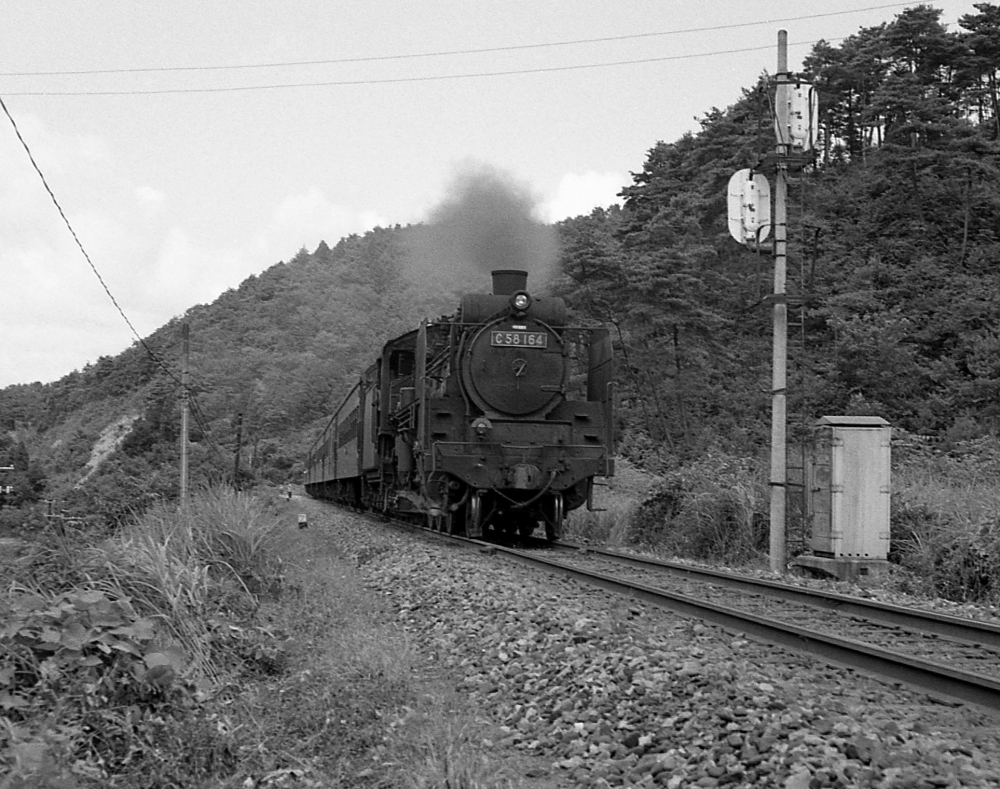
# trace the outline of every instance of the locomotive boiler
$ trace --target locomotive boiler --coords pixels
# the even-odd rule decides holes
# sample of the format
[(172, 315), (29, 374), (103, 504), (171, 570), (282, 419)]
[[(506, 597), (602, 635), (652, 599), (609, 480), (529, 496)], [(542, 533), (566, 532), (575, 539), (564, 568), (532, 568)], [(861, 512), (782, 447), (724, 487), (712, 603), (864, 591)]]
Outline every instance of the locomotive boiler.
[(532, 296), (527, 289), (527, 272), (519, 270), (492, 271), (493, 293), (464, 295), (456, 312), (389, 341), (334, 414), (308, 455), (305, 490), (312, 496), (422, 520), (435, 529), (478, 537), (491, 530), (532, 534), (540, 525), (550, 540), (559, 537), (567, 512), (591, 503), (595, 478), (614, 475), (613, 387), (611, 342), (607, 328), (570, 325), (563, 299)]

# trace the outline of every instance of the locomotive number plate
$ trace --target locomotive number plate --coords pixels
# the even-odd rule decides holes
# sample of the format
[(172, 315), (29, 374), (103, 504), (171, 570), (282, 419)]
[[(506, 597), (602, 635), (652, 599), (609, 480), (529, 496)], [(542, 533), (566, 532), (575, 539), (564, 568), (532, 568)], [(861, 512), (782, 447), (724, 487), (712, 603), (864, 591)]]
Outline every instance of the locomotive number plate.
[(534, 332), (491, 330), (491, 346), (507, 346), (533, 348), (543, 349), (547, 348), (548, 335), (544, 332)]

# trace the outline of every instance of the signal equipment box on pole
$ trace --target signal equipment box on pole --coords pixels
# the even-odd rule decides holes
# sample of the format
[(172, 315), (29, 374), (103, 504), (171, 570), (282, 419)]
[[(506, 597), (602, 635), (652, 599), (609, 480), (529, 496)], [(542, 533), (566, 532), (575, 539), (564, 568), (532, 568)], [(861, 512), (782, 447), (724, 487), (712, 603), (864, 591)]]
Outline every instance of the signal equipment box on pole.
[(817, 569), (844, 579), (868, 575), (885, 568), (890, 540), (890, 489), (891, 429), (888, 422), (880, 417), (862, 416), (823, 416), (814, 425), (812, 449), (807, 475), (807, 513), (810, 530), (809, 545), (813, 555), (797, 557), (792, 564)]

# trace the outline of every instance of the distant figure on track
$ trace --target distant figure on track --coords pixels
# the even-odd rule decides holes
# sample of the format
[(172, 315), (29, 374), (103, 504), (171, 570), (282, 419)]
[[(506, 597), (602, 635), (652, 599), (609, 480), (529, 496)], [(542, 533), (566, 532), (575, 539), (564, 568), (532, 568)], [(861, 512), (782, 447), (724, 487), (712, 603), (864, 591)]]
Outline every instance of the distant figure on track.
[(289, 484), (284, 485), (287, 500), (290, 500), (292, 496), (292, 492), (291, 485)]

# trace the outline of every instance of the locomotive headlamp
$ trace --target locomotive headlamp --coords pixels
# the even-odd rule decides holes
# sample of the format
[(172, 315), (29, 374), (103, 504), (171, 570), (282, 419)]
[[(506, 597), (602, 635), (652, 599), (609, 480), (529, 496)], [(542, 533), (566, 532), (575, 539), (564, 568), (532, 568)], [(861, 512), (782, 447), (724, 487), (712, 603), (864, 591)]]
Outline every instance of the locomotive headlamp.
[(514, 311), (518, 313), (523, 313), (528, 310), (532, 302), (530, 295), (525, 291), (518, 291), (511, 295), (510, 303)]
[(473, 421), (472, 426), (478, 436), (483, 437), (491, 430), (492, 426), (490, 420), (484, 417), (479, 417)]

